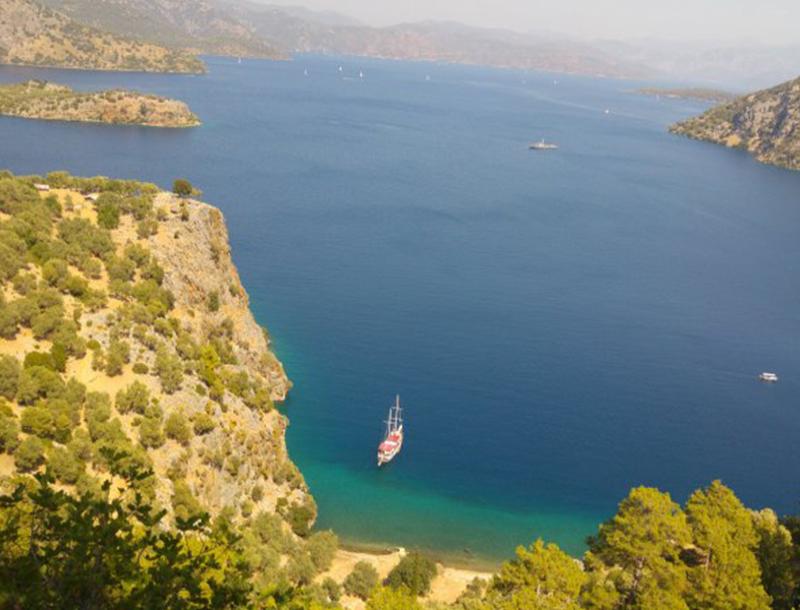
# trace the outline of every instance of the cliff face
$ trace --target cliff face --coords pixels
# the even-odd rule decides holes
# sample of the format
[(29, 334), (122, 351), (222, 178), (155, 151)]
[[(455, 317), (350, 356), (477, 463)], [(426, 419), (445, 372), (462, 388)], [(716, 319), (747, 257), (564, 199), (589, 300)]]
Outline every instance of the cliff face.
[(800, 78), (769, 89), (761, 91), (738, 98), (728, 103), (712, 108), (700, 116), (678, 123), (670, 128), (671, 132), (697, 139), (709, 141), (747, 150), (760, 161), (792, 169), (800, 169)]
[(185, 52), (172, 50), (158, 45), (145, 43), (110, 34), (81, 24), (60, 13), (40, 5), (30, 0), (3, 0), (0, 4), (0, 63), (19, 65), (27, 65), (84, 69), (200, 73), (204, 72), (204, 65), (200, 60)]
[(186, 104), (180, 101), (130, 91), (118, 90), (84, 93), (76, 92), (68, 87), (42, 81), (30, 81), (16, 85), (0, 86), (0, 114), (35, 119), (136, 125), (177, 128), (198, 126), (201, 121), (191, 112)]
[[(60, 483), (86, 488), (118, 475), (133, 462), (153, 471), (142, 490), (171, 515), (187, 515), (202, 509), (216, 515), (224, 511), (238, 521), (259, 513), (277, 513), (301, 533), (314, 518), (316, 508), (299, 471), (288, 457), (285, 442), (286, 419), (272, 404), (285, 398), (291, 383), (269, 346), (267, 335), (254, 319), (232, 258), (223, 216), (215, 207), (156, 190), (152, 185), (97, 179), (75, 179), (58, 174), (26, 181), (0, 176), (0, 391), (0, 484), (4, 476), (51, 467)], [(31, 185), (38, 180), (49, 185), (37, 193)], [(20, 232), (29, 238), (25, 243), (14, 236)]]

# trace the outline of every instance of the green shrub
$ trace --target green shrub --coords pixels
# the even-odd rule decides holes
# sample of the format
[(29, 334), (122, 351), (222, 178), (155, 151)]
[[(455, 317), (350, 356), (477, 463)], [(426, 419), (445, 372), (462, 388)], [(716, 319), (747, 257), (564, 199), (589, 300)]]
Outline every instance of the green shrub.
[(203, 508), (192, 493), (187, 482), (183, 480), (173, 482), (173, 491), (172, 500), (173, 510), (176, 517), (182, 519), (187, 519), (198, 516), (204, 513)]
[(372, 564), (366, 561), (359, 561), (354, 567), (352, 571), (344, 580), (343, 585), (345, 592), (349, 595), (355, 596), (365, 600), (369, 597), (371, 593), (379, 584), (379, 574)]
[(67, 484), (75, 484), (84, 470), (83, 464), (77, 460), (74, 454), (67, 450), (59, 447), (55, 447), (49, 452), (48, 461), (48, 469), (58, 481)]
[(287, 519), (291, 528), (297, 536), (305, 537), (309, 534), (311, 525), (316, 516), (316, 509), (311, 499), (307, 498), (306, 502), (302, 504), (294, 503), (287, 508)]
[(90, 392), (86, 394), (85, 403), (85, 412), (87, 421), (92, 420), (96, 422), (104, 422), (109, 420), (111, 416), (111, 401), (110, 397), (107, 393), (97, 392)]
[(47, 406), (29, 406), (22, 411), (20, 420), (22, 430), (27, 433), (32, 434), (41, 438), (53, 438), (55, 431), (55, 424), (53, 416)]
[(155, 371), (159, 378), (162, 388), (167, 394), (171, 394), (179, 389), (183, 380), (183, 365), (180, 359), (170, 353), (165, 347), (162, 346), (157, 350), (155, 362)]
[(144, 417), (139, 427), (139, 440), (143, 447), (150, 448), (157, 448), (162, 446), (165, 441), (160, 419), (151, 417)]
[(124, 341), (118, 341), (116, 340), (111, 342), (106, 353), (105, 362), (105, 371), (108, 376), (116, 376), (122, 373), (124, 365), (130, 361), (130, 347), (128, 343)]
[(5, 415), (0, 415), (0, 452), (13, 453), (19, 444), (19, 427), (16, 420), (13, 416)]
[(194, 432), (198, 435), (204, 435), (213, 431), (216, 426), (213, 418), (208, 414), (204, 412), (199, 412), (194, 415), (192, 419)]
[(140, 375), (145, 375), (149, 373), (149, 369), (147, 365), (142, 362), (136, 362), (132, 368), (133, 372)]
[(0, 336), (1, 338), (10, 340), (15, 338), (19, 330), (19, 325), (15, 307), (11, 306), (4, 306), (0, 305)]
[(217, 312), (220, 307), (220, 299), (218, 291), (213, 291), (209, 294), (207, 306), (210, 312)]
[(103, 197), (107, 197), (111, 195), (101, 195), (101, 197), (97, 203), (97, 221), (99, 226), (105, 229), (115, 229), (119, 227), (120, 213), (118, 202), (106, 201), (102, 201)]
[(0, 396), (10, 400), (14, 398), (17, 393), (21, 368), (17, 359), (9, 355), (0, 355)]
[(35, 470), (45, 462), (45, 448), (43, 442), (37, 437), (31, 436), (22, 441), (14, 451), (14, 457), (16, 468), (22, 472), (30, 472)]
[(86, 430), (78, 429), (74, 431), (72, 438), (67, 445), (67, 448), (77, 461), (84, 463), (87, 463), (91, 461), (93, 451), (91, 438)]
[(116, 396), (116, 406), (120, 413), (125, 413), (134, 412), (143, 415), (150, 401), (150, 394), (148, 388), (142, 382), (135, 381), (125, 389), (119, 391)]
[(177, 195), (181, 197), (190, 197), (194, 192), (194, 188), (190, 182), (185, 179), (176, 179), (173, 184), (173, 192)]
[(28, 294), (37, 288), (37, 281), (35, 276), (30, 273), (17, 273), (12, 280), (13, 285), (16, 292), (23, 296)]
[(306, 543), (306, 549), (318, 572), (323, 572), (329, 570), (339, 545), (338, 537), (330, 530), (316, 532), (309, 537)]
[(23, 369), (20, 374), (17, 392), (17, 401), (23, 405), (29, 405), (41, 398), (57, 398), (62, 396), (65, 390), (65, 386), (60, 376), (51, 370), (41, 366), (31, 366), (33, 367)]
[(67, 351), (63, 344), (59, 343), (53, 343), (49, 355), (51, 359), (54, 370), (63, 374), (66, 370), (66, 365), (68, 356)]
[(38, 352), (29, 352), (25, 357), (23, 363), (23, 367), (27, 369), (34, 366), (44, 367), (53, 371), (56, 370), (52, 356), (48, 353)]
[(341, 596), (342, 588), (332, 577), (327, 577), (322, 581), (321, 586), (329, 602), (333, 603), (337, 603)]
[(310, 584), (316, 575), (316, 570), (314, 565), (309, 556), (305, 553), (297, 553), (289, 558), (286, 570), (287, 575), (290, 581), (300, 586), (306, 586)]
[(63, 260), (57, 259), (49, 259), (42, 267), (42, 277), (48, 285), (55, 287), (61, 287), (69, 274), (67, 263)]
[(177, 410), (171, 413), (167, 418), (164, 425), (164, 429), (167, 436), (183, 445), (187, 445), (192, 437), (192, 431), (186, 418), (181, 411)]
[(414, 595), (421, 596), (428, 593), (431, 583), (437, 572), (436, 564), (432, 560), (413, 550), (407, 555), (392, 569), (387, 578), (387, 584), (396, 589), (405, 588)]

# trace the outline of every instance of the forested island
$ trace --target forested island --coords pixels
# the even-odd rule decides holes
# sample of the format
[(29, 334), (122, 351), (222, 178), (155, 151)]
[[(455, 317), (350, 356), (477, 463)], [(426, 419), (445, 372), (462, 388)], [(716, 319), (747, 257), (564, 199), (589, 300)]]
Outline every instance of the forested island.
[(643, 95), (656, 96), (660, 96), (677, 99), (692, 99), (717, 103), (729, 101), (735, 98), (735, 94), (723, 90), (704, 88), (669, 88), (648, 87), (637, 89), (636, 93)]
[(699, 116), (677, 123), (670, 128), (670, 132), (696, 139), (709, 141), (748, 151), (759, 161), (795, 170), (800, 169), (800, 77), (769, 89), (742, 96), (722, 105), (716, 106)]
[(682, 506), (657, 488), (637, 487), (622, 500), (615, 515), (599, 526), (580, 561), (541, 539), (523, 547), (493, 575), (462, 582), (451, 597), (436, 594), (449, 571), (422, 553), (401, 551), (381, 557), (342, 551), (334, 532), (315, 530), (316, 506), (301, 473), (289, 458), (285, 443), (286, 418), (275, 409), (292, 386), (269, 344), (268, 334), (256, 324), (231, 256), (224, 220), (219, 210), (194, 199), (198, 192), (187, 180), (176, 180), (170, 193), (148, 183), (104, 178), (76, 178), (62, 172), (20, 178), (0, 171), (0, 606), (11, 608), (243, 608), (409, 610), (576, 610), (581, 609), (792, 610), (800, 600), (800, 517), (779, 518), (772, 510), (750, 510), (720, 481), (696, 490)]
[(0, 86), (0, 114), (32, 119), (71, 121), (134, 125), (169, 128), (193, 127), (201, 124), (198, 117), (192, 113), (186, 104), (180, 101), (123, 90), (113, 90), (94, 92), (77, 92), (66, 86), (44, 81), (32, 80), (24, 83)]

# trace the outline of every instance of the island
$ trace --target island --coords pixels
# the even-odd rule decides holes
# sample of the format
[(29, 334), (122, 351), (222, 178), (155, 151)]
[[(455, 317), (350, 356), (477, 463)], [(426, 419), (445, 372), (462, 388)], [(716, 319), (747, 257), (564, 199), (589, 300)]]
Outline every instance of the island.
[[(81, 23), (56, 10), (51, 9), (31, 0), (1, 0), (0, 5), (0, 64), (94, 70), (161, 72), (203, 74), (206, 66), (194, 53), (116, 34)], [(93, 7), (96, 13), (102, 13), (106, 8), (99, 10), (94, 2)], [(125, 20), (124, 14), (120, 19)]]
[(646, 87), (635, 90), (634, 92), (643, 95), (672, 98), (673, 99), (691, 99), (719, 103), (729, 101), (737, 96), (730, 92), (716, 89), (706, 88), (670, 88)]
[(171, 128), (181, 128), (199, 126), (200, 121), (184, 102), (171, 99), (124, 90), (110, 90), (95, 92), (78, 92), (66, 86), (39, 80), (32, 80), (23, 83), (0, 86), (0, 114), (31, 119), (70, 121)]
[(769, 89), (742, 96), (724, 104), (713, 107), (701, 115), (680, 122), (670, 127), (670, 132), (695, 139), (708, 141), (748, 151), (759, 161), (789, 169), (800, 170), (800, 77)]

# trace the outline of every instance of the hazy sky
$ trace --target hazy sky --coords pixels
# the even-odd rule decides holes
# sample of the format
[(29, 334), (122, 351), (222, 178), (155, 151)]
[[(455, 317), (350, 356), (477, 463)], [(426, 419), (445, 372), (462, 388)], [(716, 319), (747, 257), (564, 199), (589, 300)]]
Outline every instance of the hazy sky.
[(546, 30), (592, 38), (623, 38), (656, 37), (674, 40), (704, 40), (796, 44), (800, 42), (800, 0), (293, 0), (269, 0), (275, 4), (291, 4), (336, 11), (353, 16), (373, 25), (382, 25), (426, 19), (455, 20), (474, 25), (511, 28), (522, 31)]

